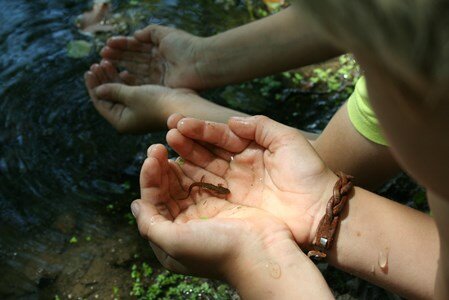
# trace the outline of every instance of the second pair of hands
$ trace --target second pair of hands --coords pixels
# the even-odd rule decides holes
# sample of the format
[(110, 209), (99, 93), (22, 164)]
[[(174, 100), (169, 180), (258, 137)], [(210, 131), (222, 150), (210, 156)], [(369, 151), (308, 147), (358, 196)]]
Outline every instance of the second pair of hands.
[[(261, 116), (242, 118), (230, 118), (228, 125), (187, 118), (175, 113), (169, 118), (168, 125), (171, 129), (167, 135), (167, 143), (183, 158), (182, 162), (168, 160), (167, 151), (163, 145), (152, 145), (148, 150), (148, 156), (141, 170), (141, 199), (135, 201), (132, 206), (141, 234), (149, 239), (158, 258), (165, 267), (178, 272), (210, 277), (230, 279), (229, 274), (246, 273), (237, 271), (240, 267), (254, 271), (258, 264), (265, 266), (267, 261), (282, 261), (292, 256), (309, 259), (299, 250), (298, 245), (305, 250), (310, 246), (318, 224), (337, 178), (323, 163), (310, 144), (297, 130)], [(212, 193), (194, 191), (185, 199), (190, 184), (201, 180), (215, 185), (222, 184), (232, 192), (225, 199)]]
[[(110, 38), (100, 53), (103, 59), (100, 63), (93, 64), (84, 76), (87, 90), (94, 105), (100, 114), (120, 132), (133, 133), (142, 133), (164, 129), (167, 118), (171, 113), (165, 113), (168, 106), (186, 106), (190, 102), (196, 99), (201, 99), (193, 90), (208, 88), (212, 85), (204, 81), (199, 73), (197, 53), (204, 47), (205, 39), (197, 37), (180, 30), (157, 25), (151, 25), (141, 30), (137, 31), (130, 37), (120, 36)], [(116, 68), (122, 68), (125, 70), (120, 72)]]

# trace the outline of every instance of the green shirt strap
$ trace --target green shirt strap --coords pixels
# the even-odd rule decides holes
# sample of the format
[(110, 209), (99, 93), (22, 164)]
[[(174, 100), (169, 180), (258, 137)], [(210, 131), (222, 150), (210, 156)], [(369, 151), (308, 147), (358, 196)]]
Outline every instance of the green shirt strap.
[(347, 105), (349, 117), (351, 122), (359, 133), (371, 141), (379, 144), (387, 146), (388, 145), (384, 137), (381, 132), (377, 118), (375, 114), (370, 105), (366, 85), (365, 78), (361, 77), (357, 82), (353, 94), (349, 97)]

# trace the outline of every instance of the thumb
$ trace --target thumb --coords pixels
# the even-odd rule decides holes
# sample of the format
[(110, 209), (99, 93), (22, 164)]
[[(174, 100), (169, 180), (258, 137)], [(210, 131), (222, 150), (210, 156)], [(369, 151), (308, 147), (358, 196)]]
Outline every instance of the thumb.
[(115, 83), (106, 83), (108, 84), (103, 84), (98, 87), (94, 90), (94, 94), (97, 99), (108, 101), (114, 103), (118, 103), (126, 105), (129, 98), (132, 92), (132, 87), (123, 84)]
[(159, 44), (163, 37), (164, 37), (175, 29), (168, 27), (157, 25), (149, 25), (143, 29), (139, 30), (134, 33), (134, 37), (138, 40), (145, 43), (152, 43), (155, 45), (159, 45)]

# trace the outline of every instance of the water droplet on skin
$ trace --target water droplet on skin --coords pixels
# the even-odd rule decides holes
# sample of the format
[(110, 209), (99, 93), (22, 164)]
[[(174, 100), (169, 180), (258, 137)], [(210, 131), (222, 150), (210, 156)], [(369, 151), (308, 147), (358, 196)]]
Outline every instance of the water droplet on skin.
[(230, 159), (232, 162), (234, 160), (234, 156), (231, 156)]
[(378, 260), (378, 264), (382, 271), (386, 272), (388, 268), (388, 261), (389, 249), (387, 248), (383, 251), (379, 252)]
[(281, 274), (281, 269), (279, 265), (279, 264), (269, 261), (265, 266), (268, 270), (270, 274), (270, 276), (277, 279), (278, 278), (280, 278)]

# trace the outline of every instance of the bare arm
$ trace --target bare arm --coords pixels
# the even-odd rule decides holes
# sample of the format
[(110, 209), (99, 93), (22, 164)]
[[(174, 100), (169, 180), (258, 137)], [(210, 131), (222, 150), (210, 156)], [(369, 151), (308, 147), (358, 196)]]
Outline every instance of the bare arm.
[(400, 171), (400, 169), (392, 155), (388, 147), (374, 143), (364, 137), (355, 129), (350, 120), (347, 110), (347, 106), (345, 103), (334, 116), (324, 130), (313, 143), (315, 149), (328, 166), (334, 171), (341, 171), (353, 175), (356, 179), (356, 184), (368, 189), (374, 189)]
[[(298, 248), (296, 244), (290, 244), (283, 242), (281, 248), (278, 244), (274, 247), (267, 247), (265, 251), (268, 258), (264, 261), (257, 263), (254, 262), (254, 252), (248, 256), (252, 259), (246, 261), (242, 260), (236, 268), (227, 277), (227, 281), (236, 288), (242, 299), (335, 299), (321, 274), (312, 261)], [(267, 264), (267, 261), (272, 262)]]
[(439, 254), (439, 242), (437, 229), (433, 220), (430, 216), (394, 202), (359, 188), (355, 188), (354, 196), (349, 202), (341, 222), (336, 242), (329, 255), (329, 262), (334, 266), (398, 293), (408, 298), (419, 299), (432, 299)]
[(449, 288), (448, 284), (449, 280), (449, 233), (447, 229), (449, 228), (449, 220), (447, 216), (449, 215), (449, 201), (429, 191), (427, 194), (430, 206), (433, 212), (434, 216), (438, 229), (439, 236), (441, 241), (440, 247), (440, 251), (441, 255), (439, 259), (439, 263), (438, 267), (437, 276), (435, 284), (435, 299), (449, 299)]
[(197, 69), (204, 82), (209, 82), (209, 87), (214, 87), (276, 73), (322, 61), (336, 56), (342, 53), (321, 35), (314, 32), (307, 22), (298, 12), (295, 7), (291, 7), (274, 15), (213, 36), (204, 40), (203, 50), (198, 55)]
[[(349, 211), (341, 224), (340, 231), (329, 261), (337, 267), (364, 278), (372, 282), (411, 298), (432, 298), (439, 254), (439, 241), (436, 227), (432, 218), (424, 214), (361, 189), (357, 188), (354, 197), (349, 203)], [(391, 176), (398, 172), (399, 168), (388, 148), (374, 143), (368, 140), (356, 131), (349, 119), (346, 104), (335, 115), (323, 132), (313, 144), (319, 154), (330, 168), (335, 171), (341, 170), (355, 176), (357, 184), (370, 188), (374, 188)], [(387, 257), (386, 268), (382, 269), (379, 265), (379, 256)]]

